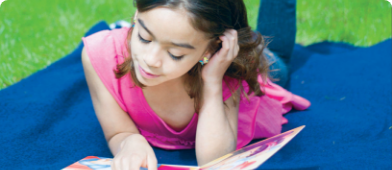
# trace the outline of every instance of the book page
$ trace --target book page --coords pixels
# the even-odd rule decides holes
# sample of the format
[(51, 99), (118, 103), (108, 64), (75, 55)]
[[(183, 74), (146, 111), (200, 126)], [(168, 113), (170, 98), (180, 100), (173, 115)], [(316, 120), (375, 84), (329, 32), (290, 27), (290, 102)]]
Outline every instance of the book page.
[(258, 167), (268, 159), (285, 145), (301, 131), (305, 126), (300, 126), (300, 127), (293, 129), (283, 133), (253, 144), (245, 147), (234, 152), (226, 155), (201, 167), (200, 170), (231, 170), (254, 169)]
[[(193, 166), (172, 165), (162, 164), (158, 164), (158, 170), (243, 170), (254, 169), (258, 167), (263, 163), (284, 146), (300, 132), (305, 126), (300, 126), (300, 127), (293, 129), (283, 133), (250, 145), (228, 154), (221, 157), (201, 167)], [(108, 158), (93, 156), (89, 156), (63, 169), (64, 170), (111, 170), (111, 166), (112, 158)], [(140, 170), (148, 170), (145, 168), (140, 168)]]
[[(111, 163), (113, 159), (111, 158), (100, 157), (94, 156), (88, 156), (61, 170), (111, 170)], [(198, 170), (199, 168), (200, 167), (189, 166), (171, 165), (161, 164), (157, 164), (158, 170)], [(141, 166), (140, 170), (147, 170), (147, 168), (142, 168)]]

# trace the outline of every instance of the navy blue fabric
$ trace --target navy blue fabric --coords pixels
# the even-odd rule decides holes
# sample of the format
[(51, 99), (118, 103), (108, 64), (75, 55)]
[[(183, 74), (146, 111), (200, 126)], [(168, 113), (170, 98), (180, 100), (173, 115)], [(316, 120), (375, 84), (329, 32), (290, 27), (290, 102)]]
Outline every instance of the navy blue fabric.
[[(290, 67), (289, 63), (291, 59), (292, 54), (295, 44), (297, 26), (296, 25), (296, 8), (297, 0), (260, 0), (259, 10), (258, 11), (257, 26), (256, 30), (262, 34), (265, 39), (268, 43), (267, 48), (271, 50), (277, 60), (270, 67), (271, 70), (278, 69), (278, 71), (271, 72), (270, 76), (276, 80), (273, 82), (287, 89), (290, 79), (289, 73)], [(269, 53), (265, 53), (267, 57)]]
[(296, 8), (297, 0), (260, 0), (260, 3), (258, 13), (257, 26), (256, 30), (261, 33), (265, 37), (269, 37), (266, 39), (269, 43), (267, 47), (272, 51), (276, 53), (285, 63), (289, 63), (293, 50), (295, 43), (297, 26), (296, 25)]
[[(262, 165), (259, 169), (391, 169), (391, 38), (368, 48), (359, 48), (343, 43), (322, 42), (305, 47), (295, 44), (292, 60), (292, 71), (290, 86), (291, 91), (308, 99), (312, 102), (312, 106), (306, 111), (293, 111), (284, 116), (289, 120), (289, 124), (283, 125), (283, 132), (302, 125), (306, 125), (305, 129), (286, 146)], [(84, 75), (80, 58), (82, 43), (73, 52), (46, 68), (7, 88), (0, 91), (0, 169), (60, 169), (69, 165), (82, 158), (89, 156), (113, 157), (108, 148), (99, 123), (95, 115)], [(173, 164), (196, 165), (195, 150), (168, 151), (154, 147), (159, 163)], [(90, 29), (86, 35), (109, 28), (105, 22), (100, 22)]]

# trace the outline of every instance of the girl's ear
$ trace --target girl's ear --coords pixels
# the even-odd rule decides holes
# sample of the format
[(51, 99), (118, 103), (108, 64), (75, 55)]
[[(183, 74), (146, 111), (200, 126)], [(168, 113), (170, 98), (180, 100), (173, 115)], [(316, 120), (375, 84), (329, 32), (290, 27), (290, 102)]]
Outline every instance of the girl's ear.
[(212, 56), (211, 52), (205, 52), (205, 53), (202, 57), (203, 60), (205, 58), (203, 57), (207, 57), (209, 60)]
[(134, 15), (134, 23), (137, 19), (138, 13), (138, 11), (137, 9)]
[[(210, 60), (212, 56), (220, 50), (219, 48), (218, 50), (212, 53), (211, 51), (206, 51), (201, 58), (204, 59), (204, 57), (206, 57)], [(219, 44), (223, 43), (222, 42), (219, 38), (217, 41), (216, 39), (216, 43), (218, 43), (218, 46), (221, 46)]]

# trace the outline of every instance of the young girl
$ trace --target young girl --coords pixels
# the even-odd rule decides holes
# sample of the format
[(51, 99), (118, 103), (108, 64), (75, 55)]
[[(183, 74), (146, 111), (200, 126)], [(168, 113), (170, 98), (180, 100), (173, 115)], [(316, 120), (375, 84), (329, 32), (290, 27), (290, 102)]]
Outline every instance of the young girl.
[(112, 169), (137, 169), (144, 167), (156, 170), (157, 160), (151, 146), (174, 150), (195, 148), (198, 165), (202, 165), (248, 144), (252, 139), (270, 137), (281, 132), (281, 125), (288, 122), (282, 115), (290, 110), (292, 106), (301, 110), (306, 109), (310, 103), (306, 100), (287, 91), (266, 79), (268, 72), (268, 62), (262, 54), (264, 47), (264, 40), (260, 34), (253, 34), (248, 24), (245, 6), (242, 0), (224, 0), (220, 1), (202, 0), (135, 0), (137, 10), (132, 28), (125, 28), (101, 31), (83, 39), (84, 47), (82, 54), (83, 66), (97, 117), (101, 125), (110, 149), (114, 156)]

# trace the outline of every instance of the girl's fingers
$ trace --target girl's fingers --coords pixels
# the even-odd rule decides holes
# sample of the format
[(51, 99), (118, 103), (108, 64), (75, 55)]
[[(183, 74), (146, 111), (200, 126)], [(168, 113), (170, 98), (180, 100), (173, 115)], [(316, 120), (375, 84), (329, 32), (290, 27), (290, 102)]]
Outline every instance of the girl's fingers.
[(230, 45), (226, 36), (220, 36), (220, 38), (222, 41), (222, 47), (217, 54), (218, 56), (222, 56), (218, 58), (221, 58), (220, 63), (224, 57), (225, 58), (227, 55), (230, 49)]
[(237, 57), (239, 51), (238, 36), (238, 32), (236, 30), (232, 30), (233, 34), (235, 41), (234, 39), (233, 50), (233, 60), (236, 56)]
[[(121, 163), (119, 159), (118, 159), (118, 155), (116, 155), (113, 160), (111, 164), (111, 169), (113, 170), (117, 170), (121, 169)], [(116, 157), (117, 159), (115, 159)]]
[(157, 161), (155, 155), (147, 155), (147, 158), (148, 170), (157, 170)]
[(231, 30), (228, 30), (224, 33), (228, 40), (230, 45), (229, 46), (229, 50), (228, 54), (226, 58), (227, 60), (231, 61), (237, 56), (237, 52), (238, 40), (237, 31), (233, 29), (229, 29)]
[(234, 37), (232, 35), (231, 30), (229, 30), (225, 32), (225, 35), (227, 39), (229, 45), (229, 49), (227, 55), (225, 55), (225, 59), (226, 61), (230, 61), (233, 49), (233, 45)]
[(231, 30), (229, 30), (225, 32), (225, 35), (228, 41), (229, 45), (229, 51), (227, 52), (228, 56), (227, 54), (225, 58), (227, 60), (230, 60), (230, 56), (233, 52), (232, 53), (233, 49), (233, 44), (234, 38), (231, 32)]
[(225, 34), (219, 37), (219, 38), (222, 42), (222, 46), (220, 50), (215, 54), (213, 56), (210, 60), (210, 61), (215, 63), (215, 62), (219, 63), (231, 61), (236, 57), (238, 52), (237, 52), (239, 47), (236, 46), (238, 46), (237, 35), (237, 31), (233, 29), (234, 30), (228, 30), (223, 33)]
[(129, 167), (129, 160), (121, 159), (120, 158), (119, 163), (121, 166), (118, 167), (119, 170), (121, 169), (125, 169)]
[[(142, 164), (142, 158), (138, 155), (132, 155), (129, 161), (130, 162), (131, 162), (129, 166), (129, 170), (140, 170), (140, 168)], [(124, 167), (122, 168), (126, 168), (128, 167)]]
[(233, 29), (234, 30), (231, 30), (233, 38), (233, 42), (232, 46), (233, 44), (232, 49), (233, 47), (232, 53), (233, 51), (231, 58), (232, 56), (231, 60), (232, 60), (237, 56), (239, 47), (238, 42), (238, 36), (237, 31)]
[(114, 159), (111, 163), (111, 170), (116, 170), (116, 167)]

